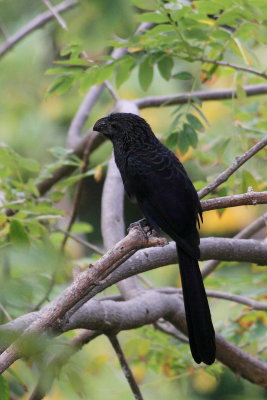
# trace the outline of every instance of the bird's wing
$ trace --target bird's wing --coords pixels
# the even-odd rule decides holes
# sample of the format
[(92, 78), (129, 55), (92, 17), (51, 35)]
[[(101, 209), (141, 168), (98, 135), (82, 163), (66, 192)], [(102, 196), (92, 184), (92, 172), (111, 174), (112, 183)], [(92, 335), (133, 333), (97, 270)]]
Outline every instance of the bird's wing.
[(198, 246), (199, 241), (196, 226), (197, 214), (199, 211), (199, 201), (194, 188), (184, 169), (176, 158), (172, 153), (160, 153), (156, 158), (147, 157), (147, 162), (145, 158), (129, 158), (128, 163), (127, 178), (124, 183), (127, 192), (136, 197), (141, 209), (145, 216), (152, 225), (158, 226), (183, 247), (185, 251), (192, 253), (199, 257)]

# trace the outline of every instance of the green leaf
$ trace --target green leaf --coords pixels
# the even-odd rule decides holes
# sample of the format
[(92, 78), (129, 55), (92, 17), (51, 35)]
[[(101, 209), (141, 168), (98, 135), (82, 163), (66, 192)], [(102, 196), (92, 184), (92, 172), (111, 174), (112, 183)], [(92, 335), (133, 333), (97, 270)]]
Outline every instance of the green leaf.
[(131, 0), (131, 3), (137, 7), (141, 9), (149, 10), (153, 10), (157, 8), (157, 0)]
[(164, 15), (159, 13), (141, 13), (143, 14), (139, 14), (136, 19), (140, 22), (161, 23), (167, 22), (169, 21), (167, 16)]
[(182, 71), (182, 72), (177, 73), (172, 76), (173, 78), (183, 80), (187, 80), (194, 79), (194, 78), (191, 73), (190, 73), (186, 71)]
[(130, 72), (134, 65), (135, 61), (133, 58), (134, 57), (128, 57), (121, 62), (117, 70), (116, 77), (116, 87), (119, 88), (124, 82), (128, 80), (130, 76)]
[(188, 149), (190, 145), (187, 134), (183, 131), (183, 130), (179, 132), (178, 137), (178, 141), (177, 141), (179, 149), (180, 149), (182, 153), (185, 153)]
[(80, 87), (82, 91), (86, 91), (87, 90), (92, 86), (94, 85), (97, 77), (98, 71), (98, 67), (94, 66), (86, 70), (80, 80)]
[(188, 143), (193, 147), (195, 148), (197, 146), (198, 142), (198, 138), (197, 134), (195, 130), (191, 125), (185, 124), (184, 125), (184, 130), (183, 128), (184, 135), (186, 135), (188, 139)]
[(191, 104), (191, 105), (197, 112), (202, 118), (206, 123), (207, 124), (209, 125), (209, 123), (203, 112), (201, 110), (196, 104), (192, 103)]
[(117, 64), (113, 63), (112, 64), (101, 67), (98, 70), (98, 72), (96, 76), (96, 80), (95, 80), (94, 84), (98, 84), (102, 83), (106, 80), (110, 78), (113, 73), (114, 69), (116, 65)]
[(187, 117), (187, 120), (191, 127), (197, 130), (200, 130), (204, 128), (203, 124), (201, 122), (195, 115), (191, 114), (187, 114), (186, 119)]
[(243, 170), (242, 173), (242, 192), (245, 193), (247, 192), (249, 188), (251, 188), (256, 191), (258, 188), (258, 183), (254, 176), (248, 171), (247, 170)]
[(10, 399), (10, 395), (9, 386), (7, 381), (3, 375), (0, 375), (0, 400), (8, 400)]
[(173, 130), (177, 125), (179, 121), (183, 115), (184, 114), (180, 113), (179, 114), (178, 113), (172, 122), (171, 125), (170, 130)]
[(29, 238), (27, 233), (22, 224), (18, 220), (14, 219), (12, 219), (10, 223), (10, 238), (11, 242), (15, 245), (29, 245)]
[(65, 195), (64, 192), (60, 191), (53, 191), (50, 195), (50, 197), (53, 202), (57, 202), (61, 201), (64, 195)]
[(71, 58), (67, 60), (62, 60), (54, 61), (55, 64), (67, 65), (72, 66), (83, 66), (88, 67), (94, 64), (94, 62), (93, 61), (89, 61), (82, 58)]
[(53, 83), (48, 90), (47, 96), (53, 93), (56, 93), (60, 95), (64, 93), (71, 88), (72, 85), (74, 81), (74, 77), (72, 76), (60, 76), (55, 79)]
[(163, 58), (158, 62), (158, 68), (161, 75), (165, 80), (169, 80), (171, 77), (171, 72), (174, 65), (173, 58), (169, 56), (167, 56)]
[(175, 148), (177, 146), (178, 138), (178, 132), (174, 132), (170, 134), (167, 139), (166, 142), (167, 147), (171, 148)]
[(207, 1), (198, 0), (195, 5), (196, 9), (200, 12), (202, 13), (215, 14), (219, 13), (223, 7), (222, 3), (218, 2), (214, 2), (210, 0), (209, 1), (205, 0)]
[(148, 57), (140, 64), (139, 69), (139, 82), (143, 90), (146, 91), (149, 87), (153, 79), (153, 66), (150, 61), (150, 57)]
[(91, 233), (93, 230), (93, 226), (91, 224), (84, 222), (78, 222), (72, 225), (71, 232), (74, 233), (78, 234)]

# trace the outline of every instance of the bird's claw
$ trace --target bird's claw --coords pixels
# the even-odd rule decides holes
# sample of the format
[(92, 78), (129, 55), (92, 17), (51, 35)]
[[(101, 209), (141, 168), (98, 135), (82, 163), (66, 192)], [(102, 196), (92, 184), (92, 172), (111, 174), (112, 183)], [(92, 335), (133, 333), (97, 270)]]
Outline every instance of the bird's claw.
[(155, 235), (156, 233), (156, 232), (149, 224), (146, 218), (144, 218), (142, 219), (137, 221), (130, 224), (128, 230), (127, 228), (127, 232), (128, 232), (132, 229), (137, 227), (142, 232), (145, 237)]

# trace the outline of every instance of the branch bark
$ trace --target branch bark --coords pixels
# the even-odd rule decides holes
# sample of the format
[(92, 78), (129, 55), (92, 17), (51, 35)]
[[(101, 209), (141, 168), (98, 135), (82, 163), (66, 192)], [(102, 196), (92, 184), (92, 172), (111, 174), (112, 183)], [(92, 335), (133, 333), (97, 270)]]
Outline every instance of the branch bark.
[[(171, 106), (174, 105), (187, 104), (190, 100), (194, 101), (194, 97), (196, 97), (202, 101), (208, 101), (225, 100), (230, 99), (237, 98), (237, 89), (219, 89), (221, 90), (204, 91), (186, 92), (175, 95), (156, 96), (150, 97), (146, 97), (134, 100), (135, 105), (140, 109), (151, 107)], [(245, 86), (243, 87), (248, 97), (258, 95), (262, 95), (267, 93), (267, 84), (259, 84), (255, 85)]]
[(227, 196), (216, 198), (205, 200), (201, 202), (203, 211), (226, 208), (234, 207), (244, 205), (248, 205), (267, 204), (267, 192), (254, 192), (252, 189), (248, 192), (243, 194)]

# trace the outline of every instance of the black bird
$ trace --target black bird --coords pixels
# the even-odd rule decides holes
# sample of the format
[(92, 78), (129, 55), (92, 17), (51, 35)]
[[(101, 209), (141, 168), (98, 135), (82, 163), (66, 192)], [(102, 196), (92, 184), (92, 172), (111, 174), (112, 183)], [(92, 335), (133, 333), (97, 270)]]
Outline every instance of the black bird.
[(176, 242), (182, 285), (189, 340), (192, 356), (197, 363), (203, 362), (209, 365), (214, 362), (216, 350), (215, 343), (215, 335), (205, 290), (198, 263), (200, 255), (199, 246), (199, 236), (196, 224), (202, 217), (201, 205), (196, 191), (183, 166), (175, 155), (157, 139), (147, 122), (142, 118), (134, 114), (128, 113), (113, 113), (106, 117), (99, 119), (94, 126), (94, 130), (100, 132), (112, 141), (116, 164), (121, 174), (125, 189), (129, 197), (136, 200), (149, 225), (156, 230), (162, 229), (166, 233)]

